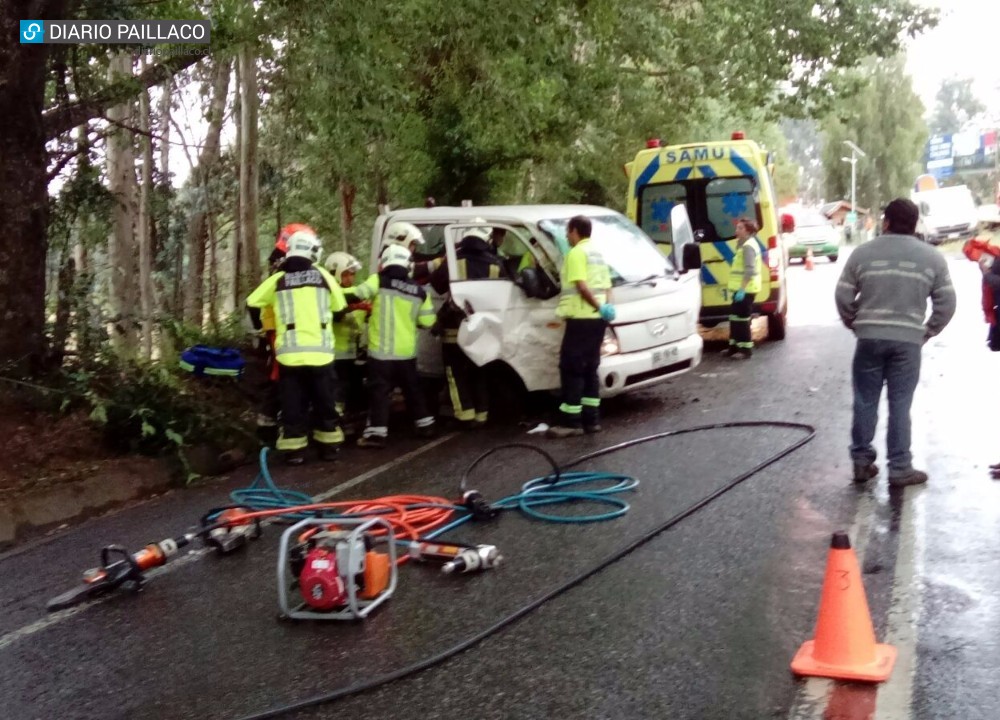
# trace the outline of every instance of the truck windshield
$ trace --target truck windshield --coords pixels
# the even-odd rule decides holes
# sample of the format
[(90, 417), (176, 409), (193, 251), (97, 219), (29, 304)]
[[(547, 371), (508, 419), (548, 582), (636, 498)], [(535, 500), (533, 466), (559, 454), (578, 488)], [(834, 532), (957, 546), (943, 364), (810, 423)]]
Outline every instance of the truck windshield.
[[(616, 286), (641, 281), (649, 278), (672, 274), (674, 270), (671, 260), (660, 252), (647, 235), (622, 215), (605, 215), (589, 217), (593, 224), (591, 241), (604, 258), (610, 269), (612, 284)], [(556, 243), (563, 256), (569, 251), (569, 245), (566, 236), (566, 228), (569, 218), (541, 220), (538, 227), (551, 236)]]

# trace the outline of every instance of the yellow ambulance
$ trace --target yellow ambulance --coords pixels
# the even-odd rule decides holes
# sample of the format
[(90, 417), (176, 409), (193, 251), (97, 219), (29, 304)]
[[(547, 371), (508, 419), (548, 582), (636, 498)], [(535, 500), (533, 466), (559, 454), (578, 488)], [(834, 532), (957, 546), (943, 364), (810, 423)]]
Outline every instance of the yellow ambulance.
[(677, 203), (685, 206), (701, 250), (703, 299), (700, 320), (704, 326), (711, 327), (729, 318), (731, 299), (727, 286), (729, 270), (736, 249), (735, 222), (744, 217), (754, 220), (760, 228), (757, 237), (762, 247), (765, 265), (769, 271), (764, 273), (762, 290), (755, 299), (754, 312), (768, 318), (768, 339), (781, 340), (785, 337), (788, 302), (785, 277), (789, 258), (780, 237), (783, 231), (791, 231), (791, 219), (784, 219), (784, 229), (779, 223), (777, 199), (772, 177), (773, 165), (770, 154), (740, 132), (734, 132), (728, 141), (662, 147), (659, 140), (651, 140), (624, 169), (629, 179), (627, 215), (669, 255), (672, 245), (671, 210)]

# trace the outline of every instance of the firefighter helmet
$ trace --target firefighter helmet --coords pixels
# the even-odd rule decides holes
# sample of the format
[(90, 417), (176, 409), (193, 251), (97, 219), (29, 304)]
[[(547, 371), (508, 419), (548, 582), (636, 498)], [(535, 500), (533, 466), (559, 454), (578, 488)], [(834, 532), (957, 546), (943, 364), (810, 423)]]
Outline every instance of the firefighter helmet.
[(416, 226), (411, 223), (405, 222), (396, 222), (389, 226), (386, 232), (384, 243), (386, 245), (395, 245), (409, 249), (411, 244), (424, 245), (424, 239), (421, 232)]
[(408, 272), (411, 268), (411, 253), (408, 248), (397, 245), (389, 245), (383, 251), (380, 258), (380, 270), (393, 266), (404, 267)]
[(314, 263), (318, 263), (322, 254), (322, 244), (314, 232), (310, 229), (304, 229), (292, 233), (287, 242), (288, 248), (286, 256), (289, 258), (298, 257), (306, 258)]
[(471, 219), (470, 224), (475, 224), (478, 226), (466, 228), (463, 232), (462, 239), (472, 237), (483, 241), (489, 243), (492, 237), (492, 229), (486, 224), (486, 220), (481, 217)]
[(325, 264), (326, 269), (333, 273), (337, 282), (342, 284), (342, 276), (344, 272), (356, 272), (362, 268), (361, 263), (353, 256), (348, 253), (341, 251), (334, 252), (326, 259)]
[(290, 223), (281, 228), (278, 234), (275, 244), (275, 250), (285, 255), (288, 251), (288, 241), (291, 236), (298, 231), (307, 231), (312, 232), (315, 236), (315, 231), (308, 225), (300, 223)]

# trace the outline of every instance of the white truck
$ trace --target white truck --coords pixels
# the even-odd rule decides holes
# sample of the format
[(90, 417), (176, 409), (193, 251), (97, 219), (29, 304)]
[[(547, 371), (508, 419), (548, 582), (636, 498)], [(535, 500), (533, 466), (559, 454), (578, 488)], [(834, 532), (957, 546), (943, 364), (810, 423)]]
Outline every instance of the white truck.
[[(558, 361), (564, 323), (555, 315), (559, 296), (559, 269), (568, 246), (565, 233), (568, 219), (583, 214), (593, 221), (592, 241), (610, 267), (613, 284), (611, 298), (618, 315), (606, 332), (599, 371), (602, 397), (655, 384), (699, 365), (704, 344), (697, 330), (701, 298), (700, 274), (688, 271), (700, 267), (700, 256), (684, 206), (678, 205), (672, 220), (676, 242), (671, 257), (664, 256), (645, 233), (620, 213), (603, 207), (564, 205), (517, 206), (447, 207), (402, 209), (380, 214), (373, 229), (370, 269), (376, 267), (386, 228), (397, 220), (412, 223), (421, 229), (426, 244), (418, 250), (416, 261), (445, 258), (450, 271), (452, 300), (467, 313), (459, 332), (459, 344), (478, 365), (501, 364), (513, 371), (527, 391), (551, 391), (560, 388)], [(504, 269), (499, 279), (458, 280), (456, 246), (469, 228), (487, 226), (496, 240)], [(443, 376), (439, 340), (425, 331), (419, 339), (418, 368), (423, 376)], [(427, 285), (437, 309), (444, 301)]]
[(917, 204), (920, 211), (917, 232), (926, 241), (934, 245), (951, 240), (966, 240), (975, 236), (978, 230), (979, 214), (973, 195), (967, 186), (960, 185), (915, 192), (911, 194), (912, 201)]

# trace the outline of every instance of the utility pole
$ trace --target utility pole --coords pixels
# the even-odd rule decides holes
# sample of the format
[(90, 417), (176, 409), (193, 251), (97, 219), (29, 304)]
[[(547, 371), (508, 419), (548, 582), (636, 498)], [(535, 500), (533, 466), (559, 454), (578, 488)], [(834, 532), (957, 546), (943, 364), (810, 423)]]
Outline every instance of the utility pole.
[(851, 158), (842, 157), (842, 161), (850, 163), (851, 167), (851, 211), (850, 215), (851, 221), (851, 234), (853, 238), (857, 223), (856, 186), (857, 181), (856, 170), (857, 161), (859, 157), (866, 157), (866, 153), (859, 148), (856, 144), (848, 140), (842, 142), (851, 149)]

